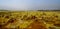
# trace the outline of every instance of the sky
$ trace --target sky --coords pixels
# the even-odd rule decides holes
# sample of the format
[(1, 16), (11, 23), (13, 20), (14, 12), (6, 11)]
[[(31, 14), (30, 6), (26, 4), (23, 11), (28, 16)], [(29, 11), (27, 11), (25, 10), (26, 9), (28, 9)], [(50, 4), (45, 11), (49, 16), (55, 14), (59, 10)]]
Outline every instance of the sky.
[(43, 10), (47, 9), (51, 10), (52, 9), (60, 9), (60, 0), (0, 0), (0, 9), (11, 10), (39, 10), (43, 9)]

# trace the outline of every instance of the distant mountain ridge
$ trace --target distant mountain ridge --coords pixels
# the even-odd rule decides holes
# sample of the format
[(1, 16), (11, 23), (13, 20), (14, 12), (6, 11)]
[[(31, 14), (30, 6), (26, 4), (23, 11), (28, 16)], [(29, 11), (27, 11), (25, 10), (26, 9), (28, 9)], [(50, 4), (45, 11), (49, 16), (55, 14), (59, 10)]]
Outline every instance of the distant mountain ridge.
[(0, 9), (0, 11), (60, 11), (60, 10), (6, 10)]

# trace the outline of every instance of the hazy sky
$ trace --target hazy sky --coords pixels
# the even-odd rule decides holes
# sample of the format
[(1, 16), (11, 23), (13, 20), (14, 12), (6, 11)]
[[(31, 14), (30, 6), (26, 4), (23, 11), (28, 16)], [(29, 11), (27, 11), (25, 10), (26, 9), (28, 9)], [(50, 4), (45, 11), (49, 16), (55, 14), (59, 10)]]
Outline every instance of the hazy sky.
[(5, 9), (18, 10), (32, 10), (45, 9), (60, 9), (60, 0), (0, 0), (0, 9)]

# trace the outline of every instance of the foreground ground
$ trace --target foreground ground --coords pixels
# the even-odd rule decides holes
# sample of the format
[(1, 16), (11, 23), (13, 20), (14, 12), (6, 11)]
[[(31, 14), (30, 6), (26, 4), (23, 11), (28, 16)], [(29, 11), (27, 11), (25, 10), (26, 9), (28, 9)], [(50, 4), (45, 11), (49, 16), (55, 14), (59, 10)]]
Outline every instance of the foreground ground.
[(0, 12), (0, 29), (60, 29), (60, 11), (7, 11), (5, 12)]

